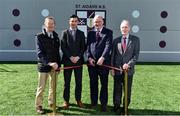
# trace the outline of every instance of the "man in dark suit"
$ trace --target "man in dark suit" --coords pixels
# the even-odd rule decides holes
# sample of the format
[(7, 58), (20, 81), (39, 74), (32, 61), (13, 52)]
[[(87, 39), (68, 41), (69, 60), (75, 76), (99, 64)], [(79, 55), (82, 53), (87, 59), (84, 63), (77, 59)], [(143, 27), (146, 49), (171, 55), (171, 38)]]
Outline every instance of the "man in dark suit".
[(62, 62), (64, 65), (64, 67), (75, 66), (81, 66), (77, 68), (64, 70), (64, 92), (63, 96), (65, 101), (62, 108), (66, 109), (69, 107), (70, 89), (70, 85), (72, 72), (74, 69), (75, 81), (76, 86), (75, 89), (75, 98), (78, 106), (80, 107), (84, 107), (82, 102), (81, 101), (82, 83), (82, 70), (83, 60), (84, 62), (83, 56), (85, 49), (85, 37), (84, 32), (83, 32), (78, 29), (77, 30), (78, 18), (76, 15), (72, 15), (69, 20), (69, 22), (70, 28), (62, 32), (61, 48), (63, 53)]
[[(111, 65), (115, 67), (120, 68), (124, 70), (128, 70), (128, 105), (130, 104), (131, 96), (131, 92), (133, 77), (134, 72), (135, 64), (138, 59), (140, 47), (140, 41), (138, 37), (129, 34), (130, 28), (130, 26), (129, 21), (125, 20), (124, 19), (121, 23), (120, 28), (122, 35), (113, 40), (113, 47), (111, 59)], [(114, 75), (114, 91), (113, 96), (114, 110), (115, 112), (119, 110), (120, 108), (121, 103), (122, 93), (124, 86), (124, 72), (123, 72), (112, 70), (112, 74)], [(124, 102), (123, 104), (123, 111), (124, 109)]]
[(38, 68), (39, 74), (38, 85), (35, 102), (36, 111), (41, 114), (45, 113), (44, 112), (42, 107), (43, 99), (43, 94), (48, 77), (50, 78), (49, 83), (50, 81), (49, 90), (48, 103), (51, 108), (54, 103), (53, 94), (54, 93), (53, 89), (55, 85), (55, 78), (57, 78), (58, 72), (56, 71), (60, 66), (60, 55), (59, 53), (60, 43), (58, 35), (54, 30), (55, 28), (55, 21), (53, 17), (46, 17), (45, 20), (44, 25), (43, 32), (37, 35), (36, 38), (36, 43), (38, 62)]
[(104, 65), (110, 65), (110, 54), (112, 46), (112, 32), (111, 30), (104, 27), (103, 25), (104, 21), (103, 22), (103, 17), (96, 15), (93, 20), (94, 26), (94, 27), (91, 32), (90, 30), (88, 33), (87, 40), (87, 54), (88, 60), (89, 66), (88, 64), (88, 69), (90, 80), (90, 88), (91, 106), (92, 108), (96, 107), (98, 103), (98, 80), (100, 76), (101, 88), (100, 93), (101, 111), (106, 111), (107, 107), (108, 97), (108, 79), (109, 69), (103, 66)]

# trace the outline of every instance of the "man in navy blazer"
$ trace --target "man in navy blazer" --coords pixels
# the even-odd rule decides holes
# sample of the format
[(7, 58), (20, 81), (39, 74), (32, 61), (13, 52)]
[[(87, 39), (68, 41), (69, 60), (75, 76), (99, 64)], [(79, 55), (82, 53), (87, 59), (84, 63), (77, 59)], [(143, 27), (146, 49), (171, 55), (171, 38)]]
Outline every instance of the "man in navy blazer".
[(45, 89), (46, 83), (49, 77), (49, 88), (48, 103), (51, 109), (54, 103), (53, 95), (55, 91), (52, 89), (55, 87), (56, 79), (54, 78), (57, 78), (59, 72), (56, 71), (61, 65), (59, 49), (60, 49), (60, 41), (58, 35), (55, 31), (55, 19), (52, 17), (48, 17), (50, 16), (46, 17), (44, 23), (44, 27), (42, 31), (42, 33), (37, 34), (36, 39), (36, 43), (38, 68), (38, 76), (39, 74), (38, 80), (38, 84), (36, 96), (35, 101), (35, 105), (37, 113), (42, 114), (44, 113), (43, 106), (42, 108), (43, 102), (43, 94)]
[(94, 26), (94, 28), (90, 31), (88, 32), (87, 39), (87, 49), (88, 65), (88, 69), (90, 80), (90, 88), (91, 106), (92, 108), (97, 106), (98, 102), (98, 79), (100, 78), (101, 85), (100, 96), (101, 107), (101, 111), (106, 111), (107, 104), (108, 100), (108, 88), (107, 90), (108, 83), (108, 79), (109, 69), (103, 66), (104, 65), (110, 65), (110, 54), (112, 47), (112, 32), (111, 30), (104, 27), (103, 25), (104, 21), (103, 22), (103, 17), (96, 15), (93, 20)]
[[(131, 91), (133, 78), (135, 63), (137, 62), (139, 54), (140, 46), (140, 42), (139, 38), (133, 35), (129, 34), (130, 28), (130, 26), (129, 21), (125, 20), (124, 19), (121, 23), (120, 28), (122, 35), (113, 40), (113, 47), (111, 59), (111, 65), (118, 68), (122, 68), (124, 70), (128, 70), (128, 105), (130, 104), (131, 96)], [(112, 70), (112, 74), (114, 75), (114, 91), (113, 96), (114, 110), (115, 112), (119, 110), (120, 108), (121, 103), (122, 93), (124, 86), (124, 72), (123, 72)], [(124, 104), (123, 102), (123, 106), (124, 107)], [(125, 109), (123, 108), (123, 110)]]

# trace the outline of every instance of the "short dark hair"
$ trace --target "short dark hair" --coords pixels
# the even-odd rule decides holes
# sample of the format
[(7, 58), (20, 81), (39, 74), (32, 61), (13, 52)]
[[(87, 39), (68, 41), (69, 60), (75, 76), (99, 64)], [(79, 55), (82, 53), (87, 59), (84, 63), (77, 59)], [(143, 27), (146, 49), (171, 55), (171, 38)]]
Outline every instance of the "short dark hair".
[(74, 14), (69, 17), (71, 18), (77, 18), (79, 21), (79, 17), (76, 15)]

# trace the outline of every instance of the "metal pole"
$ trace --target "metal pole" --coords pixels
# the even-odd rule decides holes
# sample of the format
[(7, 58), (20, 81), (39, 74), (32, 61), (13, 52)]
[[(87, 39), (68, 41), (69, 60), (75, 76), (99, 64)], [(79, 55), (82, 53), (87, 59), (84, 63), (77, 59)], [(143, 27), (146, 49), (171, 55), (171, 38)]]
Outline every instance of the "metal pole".
[(124, 70), (124, 90), (126, 91), (124, 91), (125, 105), (125, 115), (128, 115), (128, 71), (126, 70)]
[(56, 113), (56, 90), (57, 84), (57, 80), (58, 72), (60, 71), (55, 71), (54, 81), (53, 90), (54, 91), (53, 94), (53, 100), (54, 100), (52, 108), (53, 112), (52, 113), (48, 113), (48, 116), (63, 115), (60, 113)]
[(55, 71), (54, 81), (53, 92), (54, 90), (53, 95), (53, 101), (54, 99), (53, 106), (53, 113), (56, 113), (56, 85), (57, 81), (56, 83), (57, 77), (57, 72)]

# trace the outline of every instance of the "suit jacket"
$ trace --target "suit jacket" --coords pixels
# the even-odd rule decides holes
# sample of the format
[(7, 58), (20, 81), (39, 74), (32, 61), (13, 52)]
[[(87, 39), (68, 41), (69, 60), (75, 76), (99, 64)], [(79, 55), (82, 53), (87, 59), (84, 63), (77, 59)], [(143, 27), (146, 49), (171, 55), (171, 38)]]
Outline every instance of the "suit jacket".
[[(64, 30), (62, 34), (61, 47), (63, 53), (62, 62), (63, 64), (71, 66), (78, 65), (82, 65), (84, 61), (84, 57), (83, 57), (85, 49), (85, 37), (84, 32), (83, 32), (78, 29), (76, 30), (75, 37), (75, 42), (69, 30), (67, 29), (68, 30)], [(74, 64), (70, 61), (70, 57), (72, 56), (78, 56), (80, 57), (79, 61), (75, 64)]]
[(111, 30), (104, 27), (103, 26), (102, 32), (101, 30), (99, 41), (96, 40), (96, 31), (93, 30), (88, 32), (87, 39), (87, 57), (90, 58), (94, 59), (97, 63), (98, 60), (101, 56), (105, 58), (104, 64), (110, 64), (110, 53), (112, 49), (112, 34), (113, 32)]
[(39, 72), (47, 72), (51, 71), (51, 69), (52, 67), (47, 64), (50, 62), (56, 62), (60, 68), (61, 63), (60, 58), (59, 48), (60, 50), (60, 43), (58, 35), (54, 30), (53, 33), (53, 38), (48, 37), (48, 35), (45, 30), (45, 28), (42, 33), (37, 34), (36, 39), (36, 46), (37, 52), (38, 64), (38, 68)]
[[(129, 39), (126, 50), (127, 51), (123, 52), (121, 42), (122, 44), (121, 40), (122, 36), (118, 37), (119, 38), (114, 39), (113, 44), (113, 48), (111, 58), (111, 65), (116, 67), (119, 68), (121, 67), (122, 69), (123, 64), (128, 63), (130, 66), (130, 68), (128, 72), (128, 75), (132, 75), (134, 74), (134, 70), (135, 64), (138, 59), (140, 47), (140, 41), (138, 37), (131, 35), (129, 35)], [(115, 75), (119, 75), (120, 73), (119, 71), (115, 71)]]

